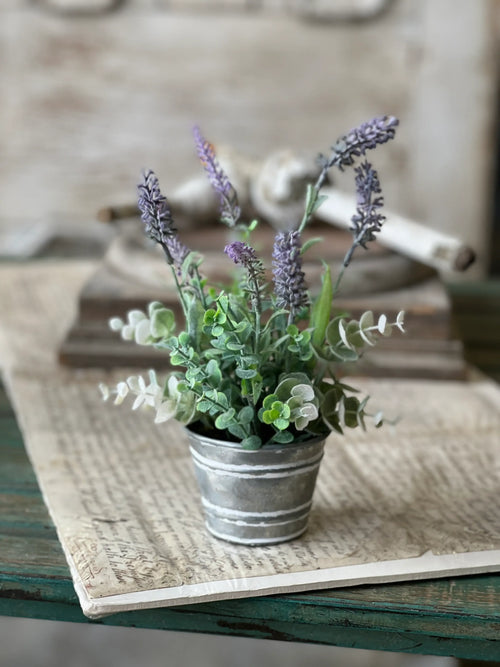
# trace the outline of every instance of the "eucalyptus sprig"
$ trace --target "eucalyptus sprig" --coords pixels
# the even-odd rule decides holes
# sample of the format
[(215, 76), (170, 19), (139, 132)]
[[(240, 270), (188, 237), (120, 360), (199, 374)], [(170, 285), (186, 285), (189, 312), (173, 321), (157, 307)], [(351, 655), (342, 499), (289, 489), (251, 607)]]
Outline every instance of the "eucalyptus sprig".
[(366, 412), (368, 397), (358, 398), (355, 390), (338, 378), (340, 364), (356, 362), (366, 349), (396, 329), (404, 331), (404, 312), (400, 312), (393, 322), (368, 310), (357, 320), (336, 311), (334, 304), (344, 271), (358, 247), (366, 248), (383, 224), (381, 188), (376, 170), (365, 160), (354, 168), (358, 204), (352, 218), (353, 241), (338, 276), (333, 281), (330, 267), (325, 264), (320, 293), (311, 300), (301, 262), (308, 245), (302, 245), (301, 233), (323, 201), (321, 190), (330, 169), (353, 167), (359, 156), (394, 137), (397, 119), (386, 116), (364, 123), (334, 143), (329, 157), (320, 157), (322, 168), (318, 180), (307, 188), (303, 221), (298, 230), (277, 232), (272, 253), (272, 283), (266, 283), (263, 263), (250, 243), (256, 220), (244, 227), (236, 192), (217, 160), (213, 146), (195, 129), (196, 150), (220, 201), (221, 221), (240, 232), (240, 239), (227, 244), (224, 253), (237, 267), (237, 283), (217, 291), (202, 275), (202, 256), (186, 247), (178, 237), (168, 202), (161, 192), (155, 173), (147, 170), (139, 187), (139, 206), (146, 233), (162, 247), (173, 274), (184, 315), (183, 325), (176, 322), (174, 312), (156, 301), (150, 304), (146, 313), (133, 309), (125, 319), (113, 318), (109, 325), (125, 339), (167, 352), (172, 370), (161, 383), (151, 370), (148, 383), (142, 376), (131, 376), (111, 389), (101, 384), (104, 399), (114, 395), (119, 404), (130, 394), (136, 395), (132, 408), (146, 407), (155, 411), (157, 423), (172, 419), (215, 437), (240, 441), (243, 448), (256, 449), (268, 445), (284, 445), (347, 428), (364, 427), (368, 417), (379, 427), (383, 417)]

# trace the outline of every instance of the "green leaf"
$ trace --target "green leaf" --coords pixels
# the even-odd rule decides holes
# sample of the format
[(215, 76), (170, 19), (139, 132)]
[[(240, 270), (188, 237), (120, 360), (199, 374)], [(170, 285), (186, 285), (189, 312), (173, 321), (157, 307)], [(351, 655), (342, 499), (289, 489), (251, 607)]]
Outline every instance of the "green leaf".
[(196, 382), (199, 379), (202, 372), (200, 368), (188, 368), (186, 371), (185, 376), (186, 380), (190, 383)]
[(203, 320), (204, 324), (208, 326), (212, 326), (215, 322), (216, 310), (211, 308), (204, 313), (204, 317)]
[(264, 409), (270, 409), (274, 403), (278, 398), (276, 394), (270, 394), (264, 398), (263, 405)]
[(255, 369), (248, 369), (236, 368), (235, 373), (239, 378), (244, 379), (251, 379), (256, 377), (258, 373)]
[(293, 441), (295, 439), (294, 438), (293, 434), (288, 431), (284, 430), (285, 431), (280, 431), (274, 434), (273, 439), (272, 437), (271, 442), (276, 443), (283, 444), (287, 444)]
[(235, 412), (235, 408), (231, 408), (225, 412), (221, 414), (216, 418), (215, 423), (216, 428), (221, 430), (225, 430), (234, 419)]
[(257, 404), (260, 398), (262, 392), (263, 386), (262, 376), (259, 374), (257, 374), (256, 378), (253, 379), (251, 384), (252, 386), (252, 394), (253, 404)]
[(226, 408), (230, 407), (229, 406), (229, 402), (227, 397), (223, 392), (217, 391), (218, 392), (213, 391), (216, 397), (217, 402)]
[(252, 435), (244, 439), (241, 443), (241, 447), (248, 450), (257, 450), (262, 446), (262, 442), (261, 438), (256, 435)]
[(175, 366), (178, 365), (185, 365), (185, 360), (184, 356), (180, 353), (175, 351), (171, 353), (170, 358), (170, 363)]
[(359, 423), (358, 419), (359, 401), (356, 397), (347, 397), (344, 402), (344, 422), (347, 427), (351, 428), (355, 428)]
[(245, 406), (239, 411), (238, 416), (238, 422), (241, 424), (247, 424), (251, 423), (254, 417), (254, 409), (250, 406)]
[(288, 428), (289, 424), (290, 423), (288, 419), (280, 418), (276, 419), (275, 419), (273, 423), (276, 428), (280, 430), (284, 430)]
[(198, 347), (202, 334), (204, 315), (203, 308), (198, 299), (193, 299), (189, 305), (187, 315), (187, 323), (188, 331), (191, 341)]
[(314, 205), (312, 209), (312, 213), (316, 212), (323, 202), (327, 200), (329, 198), (325, 195), (319, 195), (314, 203)]
[(359, 357), (358, 353), (354, 350), (349, 348), (339, 346), (335, 348), (331, 348), (332, 354), (338, 359), (343, 362), (352, 362), (357, 361)]
[(318, 243), (322, 242), (324, 240), (320, 237), (316, 237), (306, 241), (303, 245), (300, 252), (301, 255), (305, 254), (309, 248), (310, 248)]
[(203, 256), (199, 253), (191, 250), (185, 258), (182, 264), (181, 271), (181, 280), (183, 283), (186, 282), (189, 273), (195, 268), (199, 267), (203, 260)]
[(269, 410), (261, 410), (263, 411), (259, 411), (259, 417), (263, 423), (268, 424), (268, 425), (273, 423), (274, 418), (273, 413), (273, 411)]
[(175, 316), (172, 310), (164, 308), (159, 308), (154, 310), (151, 316), (151, 334), (156, 338), (165, 338), (171, 334), (175, 327)]
[(220, 310), (221, 310), (225, 313), (227, 312), (229, 304), (229, 300), (227, 295), (223, 293), (221, 293), (218, 298), (217, 300)]
[(244, 440), (247, 436), (247, 433), (244, 428), (243, 429), (241, 425), (234, 423), (232, 423), (228, 425), (227, 429), (231, 434), (232, 435), (240, 440)]
[(232, 341), (228, 341), (226, 344), (226, 349), (227, 349), (231, 351), (240, 351), (244, 349), (245, 345), (241, 343)]
[(180, 333), (178, 337), (179, 345), (183, 347), (188, 346), (190, 342), (190, 338), (188, 333), (184, 331)]
[(161, 302), (157, 301), (154, 301), (149, 303), (148, 308), (148, 314), (151, 319), (153, 315), (153, 313), (157, 310), (161, 310), (165, 309), (165, 307)]
[(311, 325), (313, 329), (312, 342), (315, 347), (320, 347), (323, 343), (328, 324), (330, 320), (333, 295), (333, 291), (330, 267), (326, 265), (322, 280), (322, 286), (321, 291), (313, 306), (311, 317)]
[(212, 359), (207, 363), (205, 370), (207, 376), (207, 380), (210, 385), (214, 388), (218, 388), (222, 381), (222, 374), (219, 365), (216, 360)]

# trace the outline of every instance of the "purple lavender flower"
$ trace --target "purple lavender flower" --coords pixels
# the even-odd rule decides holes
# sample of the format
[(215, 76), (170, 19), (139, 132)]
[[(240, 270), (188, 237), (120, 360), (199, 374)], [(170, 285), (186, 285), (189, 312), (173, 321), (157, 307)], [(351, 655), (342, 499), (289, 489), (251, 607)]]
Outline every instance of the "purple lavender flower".
[(301, 308), (307, 305), (309, 301), (305, 283), (305, 276), (302, 267), (300, 232), (296, 231), (283, 231), (276, 234), (273, 250), (273, 276), (278, 307), (288, 309), (292, 320)]
[(357, 209), (352, 219), (351, 229), (354, 236), (354, 241), (344, 260), (344, 266), (348, 265), (357, 246), (361, 246), (366, 249), (366, 244), (371, 241), (375, 240), (375, 234), (380, 231), (385, 218), (379, 211), (382, 207), (384, 202), (382, 196), (376, 196), (381, 194), (381, 188), (377, 173), (369, 162), (365, 160), (360, 166), (355, 168), (355, 178), (357, 197)]
[(227, 245), (226, 244), (224, 251), (234, 263), (245, 266), (246, 268), (254, 262), (259, 261), (254, 248), (243, 242), (239, 241), (235, 241)]
[(185, 257), (189, 254), (189, 250), (178, 238), (170, 208), (167, 199), (161, 192), (158, 179), (152, 170), (146, 170), (143, 175), (143, 182), (138, 185), (138, 205), (145, 228), (146, 234), (163, 248), (168, 263), (175, 266), (179, 272)]
[(263, 287), (264, 272), (262, 262), (258, 257), (254, 248), (243, 242), (239, 241), (235, 241), (225, 246), (224, 251), (235, 264), (243, 266), (246, 270), (248, 275), (248, 283), (243, 286), (249, 293), (254, 305), (256, 312), (260, 312), (261, 304), (261, 294)]
[(179, 276), (182, 274), (182, 268), (184, 261), (190, 252), (189, 248), (181, 241), (177, 235), (167, 237), (166, 241), (166, 245), (173, 261), (172, 262), (175, 267)]
[(367, 150), (374, 149), (378, 145), (383, 144), (395, 137), (395, 129), (399, 123), (398, 119), (392, 116), (382, 116), (363, 123), (358, 127), (351, 130), (344, 136), (339, 139), (332, 147), (332, 152), (329, 158), (320, 155), (320, 161), (325, 172), (334, 165), (338, 167), (341, 171), (346, 167), (351, 166), (354, 162), (355, 158), (365, 154)]
[(241, 210), (238, 204), (237, 194), (230, 182), (226, 174), (220, 165), (215, 155), (214, 147), (203, 137), (198, 127), (195, 127), (193, 131), (197, 153), (213, 188), (219, 195), (220, 201), (221, 220), (231, 227), (235, 226), (241, 214)]

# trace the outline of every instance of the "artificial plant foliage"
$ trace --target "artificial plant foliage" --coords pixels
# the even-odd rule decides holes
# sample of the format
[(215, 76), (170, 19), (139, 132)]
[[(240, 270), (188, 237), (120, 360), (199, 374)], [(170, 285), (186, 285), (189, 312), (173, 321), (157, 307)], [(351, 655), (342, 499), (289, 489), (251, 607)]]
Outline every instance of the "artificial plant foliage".
[[(161, 246), (175, 281), (184, 318), (177, 323), (173, 312), (158, 302), (151, 302), (146, 313), (136, 310), (129, 312), (126, 321), (114, 317), (109, 325), (125, 339), (156, 347), (169, 355), (172, 371), (160, 381), (152, 370), (147, 379), (133, 375), (110, 389), (102, 384), (104, 399), (113, 394), (119, 404), (130, 394), (136, 396), (132, 408), (145, 407), (154, 410), (156, 423), (174, 419), (220, 439), (237, 440), (246, 449), (301, 441), (319, 435), (364, 425), (368, 417), (378, 426), (382, 423), (381, 415), (367, 412), (368, 397), (358, 398), (356, 389), (343, 383), (338, 377), (340, 364), (354, 362), (381, 337), (390, 335), (394, 327), (403, 331), (403, 312), (390, 324), (385, 316), (366, 311), (357, 321), (335, 311), (335, 301), (344, 272), (358, 247), (367, 248), (385, 221), (381, 212), (383, 201), (378, 174), (366, 158), (366, 153), (393, 138), (398, 121), (393, 116), (381, 116), (359, 126), (333, 144), (329, 157), (319, 156), (321, 168), (318, 179), (307, 188), (303, 218), (298, 228), (277, 232), (272, 253), (272, 283), (266, 284), (264, 265), (249, 241), (257, 223), (243, 224), (237, 194), (216, 158), (214, 149), (196, 127), (194, 135), (198, 155), (220, 202), (220, 219), (240, 237), (227, 244), (223, 251), (235, 266), (236, 281), (218, 290), (203, 277), (203, 257), (185, 246), (178, 236), (169, 205), (152, 170), (146, 171), (138, 188), (140, 213), (146, 234)], [(320, 192), (332, 168), (353, 169), (358, 203), (352, 219), (353, 242), (335, 279), (326, 263), (318, 296), (311, 300), (301, 258), (311, 244), (302, 245), (301, 234), (324, 199)]]

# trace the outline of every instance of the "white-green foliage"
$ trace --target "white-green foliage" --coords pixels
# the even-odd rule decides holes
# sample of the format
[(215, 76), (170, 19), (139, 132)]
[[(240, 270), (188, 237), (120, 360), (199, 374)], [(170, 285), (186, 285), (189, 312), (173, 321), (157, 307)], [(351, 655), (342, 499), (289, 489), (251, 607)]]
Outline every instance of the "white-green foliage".
[(117, 317), (113, 318), (109, 321), (109, 325), (112, 330), (118, 332), (124, 340), (133, 341), (140, 345), (154, 345), (167, 337), (174, 332), (176, 324), (175, 321), (175, 316), (172, 310), (165, 308), (160, 302), (151, 302), (148, 307), (148, 312), (147, 314), (139, 310), (132, 310), (128, 312), (126, 322)]
[[(238, 292), (206, 294), (206, 308), (195, 307), (199, 303), (194, 295), (188, 297), (188, 329), (173, 335), (175, 323), (173, 313), (158, 303), (151, 304), (147, 314), (136, 310), (129, 312), (126, 323), (115, 318), (109, 324), (127, 340), (169, 351), (171, 365), (183, 369), (169, 373), (163, 383), (159, 383), (154, 372), (149, 373), (149, 383), (140, 376), (131, 376), (111, 390), (102, 386), (104, 399), (114, 394), (117, 405), (130, 394), (134, 397), (133, 409), (144, 407), (154, 410), (157, 424), (173, 418), (184, 424), (199, 421), (229, 434), (249, 449), (260, 447), (267, 442), (284, 444), (331, 430), (342, 432), (344, 428), (365, 427), (367, 399), (358, 400), (355, 389), (337, 380), (336, 371), (339, 364), (357, 361), (366, 347), (374, 346), (379, 338), (391, 335), (394, 328), (403, 331), (404, 312), (400, 312), (393, 323), (381, 314), (376, 321), (372, 311), (367, 311), (357, 320), (333, 313), (330, 299), (331, 289), (327, 282), (330, 273), (327, 269), (321, 292), (310, 309), (308, 326), (300, 328), (295, 324), (287, 324), (288, 312), (273, 307), (272, 299), (263, 302), (263, 306), (270, 314), (257, 333), (252, 314), (247, 307), (247, 295)], [(379, 413), (372, 416), (376, 427), (383, 423)]]

